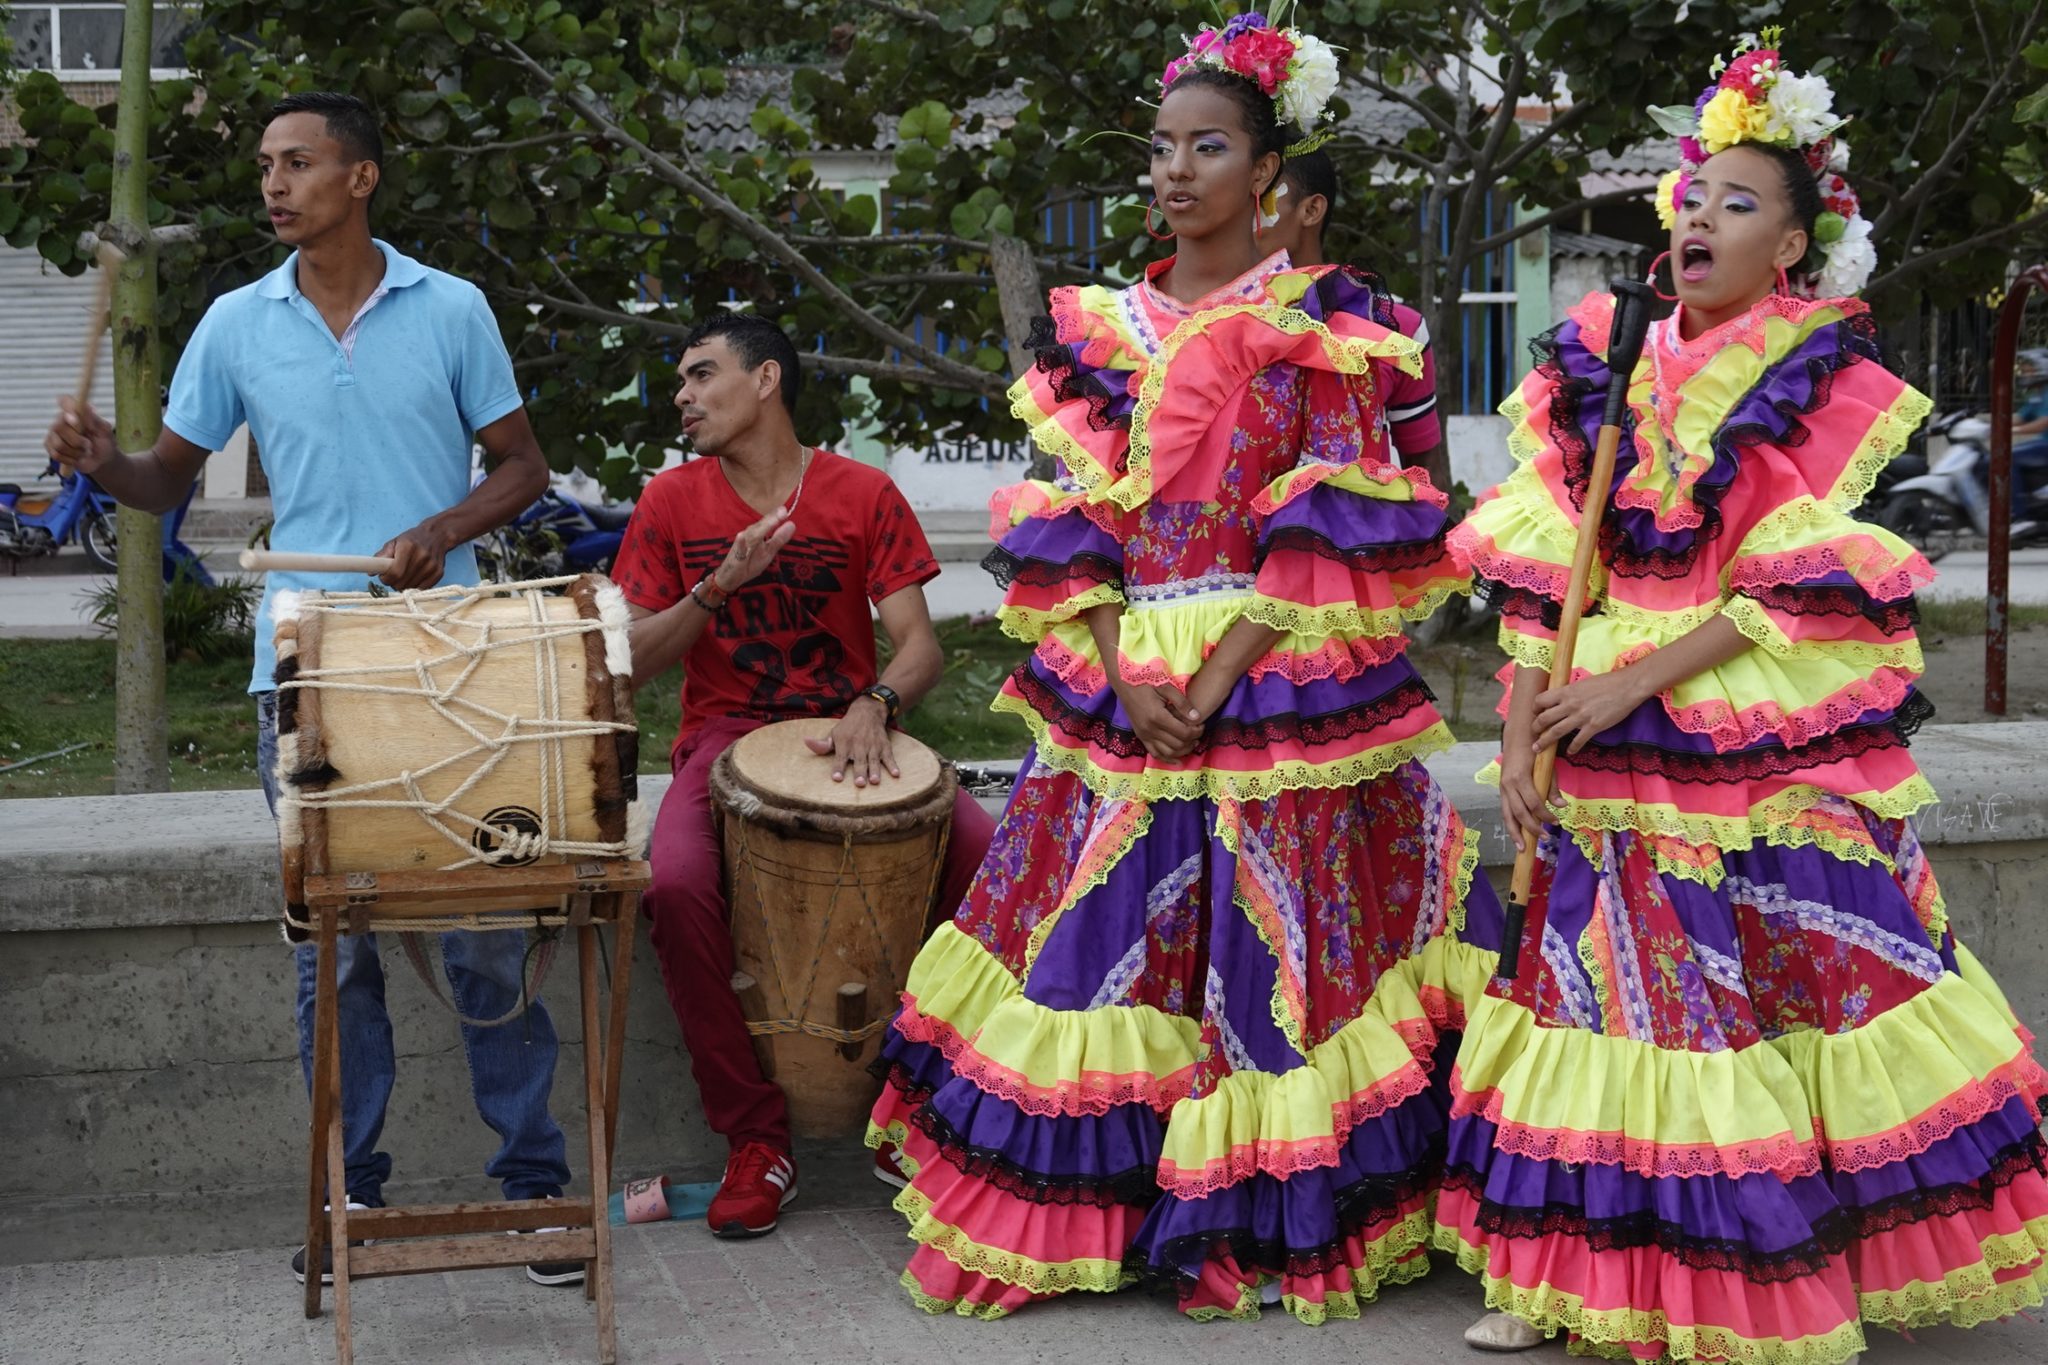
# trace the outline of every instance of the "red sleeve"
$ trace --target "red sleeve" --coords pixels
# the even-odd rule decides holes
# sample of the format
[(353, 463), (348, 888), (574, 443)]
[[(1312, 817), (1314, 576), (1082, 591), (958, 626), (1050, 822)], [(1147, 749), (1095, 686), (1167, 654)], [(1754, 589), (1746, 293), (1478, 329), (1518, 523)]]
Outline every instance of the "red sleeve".
[(894, 482), (882, 480), (875, 501), (867, 568), (867, 591), (870, 601), (876, 604), (906, 587), (922, 584), (937, 576), (940, 570), (919, 522)]
[(630, 603), (650, 611), (661, 611), (680, 601), (688, 586), (682, 579), (678, 540), (667, 512), (673, 481), (659, 476), (647, 485), (633, 512), (614, 563), (612, 578)]
[(1434, 449), (1443, 439), (1437, 406), (1436, 375), (1432, 348), (1426, 326), (1419, 312), (1402, 304), (1395, 304), (1394, 311), (1398, 331), (1423, 343), (1422, 372), (1417, 378), (1395, 372), (1386, 397), (1387, 414), (1394, 446), (1403, 458), (1403, 463), (1410, 463)]

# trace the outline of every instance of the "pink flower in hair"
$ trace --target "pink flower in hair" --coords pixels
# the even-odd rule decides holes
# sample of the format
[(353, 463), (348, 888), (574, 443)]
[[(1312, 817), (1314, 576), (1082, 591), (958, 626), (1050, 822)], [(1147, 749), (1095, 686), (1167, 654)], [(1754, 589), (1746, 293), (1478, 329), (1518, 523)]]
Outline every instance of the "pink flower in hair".
[(1279, 32), (1271, 29), (1255, 29), (1243, 33), (1228, 45), (1224, 53), (1225, 64), (1232, 70), (1255, 81), (1266, 96), (1273, 96), (1286, 76), (1297, 47)]
[(1763, 94), (1759, 87), (1760, 77), (1775, 73), (1782, 65), (1779, 52), (1775, 49), (1760, 49), (1743, 54), (1729, 64), (1719, 82), (1721, 88), (1741, 91), (1753, 100), (1759, 100)]
[(1685, 163), (1696, 167), (1704, 164), (1708, 157), (1704, 148), (1696, 138), (1687, 136), (1679, 138), (1679, 146), (1681, 158)]

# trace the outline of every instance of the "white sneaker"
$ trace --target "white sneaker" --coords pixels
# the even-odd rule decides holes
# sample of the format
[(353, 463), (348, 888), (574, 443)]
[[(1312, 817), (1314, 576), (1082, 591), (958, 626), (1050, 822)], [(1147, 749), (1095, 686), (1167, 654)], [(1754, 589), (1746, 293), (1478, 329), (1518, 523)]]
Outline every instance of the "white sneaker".
[[(580, 1285), (584, 1282), (586, 1274), (586, 1264), (580, 1260), (542, 1263), (529, 1263), (525, 1268), (528, 1279), (537, 1284), (548, 1286)], [(531, 1235), (569, 1231), (566, 1227), (536, 1228)], [(514, 1231), (513, 1236), (529, 1235)]]
[(1545, 1342), (1545, 1335), (1526, 1320), (1505, 1312), (1491, 1312), (1465, 1330), (1464, 1339), (1467, 1344), (1477, 1349), (1494, 1352), (1513, 1352), (1531, 1349)]

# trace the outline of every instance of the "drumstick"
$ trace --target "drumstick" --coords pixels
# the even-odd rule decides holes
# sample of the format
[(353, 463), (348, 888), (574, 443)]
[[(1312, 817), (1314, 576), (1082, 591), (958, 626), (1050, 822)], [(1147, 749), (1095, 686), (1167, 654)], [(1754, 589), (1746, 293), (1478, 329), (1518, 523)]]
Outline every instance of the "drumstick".
[[(1611, 372), (1605, 407), (1576, 534), (1574, 558), (1561, 611), (1548, 683), (1553, 690), (1571, 682), (1580, 620), (1586, 600), (1628, 404), (1630, 382), (1645, 342), (1654, 296), (1647, 284), (1619, 279), (1611, 284), (1614, 301), (1607, 360)], [(1503, 940), (1496, 974), (1507, 981), (1517, 978), (1528, 903), (1532, 889), (1538, 840), (1527, 830), (1512, 873), (1510, 896), (1503, 912)], [(1540, 800), (1548, 800), (1556, 759), (1555, 744), (1543, 748), (1534, 758), (1533, 781)]]
[(382, 575), (393, 567), (395, 560), (389, 557), (286, 552), (246, 549), (239, 554), (240, 568), (255, 572), (282, 571), (328, 573), (358, 573), (373, 576)]
[(81, 364), (79, 381), (75, 392), (77, 408), (81, 409), (87, 404), (95, 378), (101, 337), (108, 329), (111, 307), (111, 294), (116, 273), (126, 259), (125, 254), (112, 244), (102, 241), (98, 246), (96, 255), (100, 271), (91, 323)]

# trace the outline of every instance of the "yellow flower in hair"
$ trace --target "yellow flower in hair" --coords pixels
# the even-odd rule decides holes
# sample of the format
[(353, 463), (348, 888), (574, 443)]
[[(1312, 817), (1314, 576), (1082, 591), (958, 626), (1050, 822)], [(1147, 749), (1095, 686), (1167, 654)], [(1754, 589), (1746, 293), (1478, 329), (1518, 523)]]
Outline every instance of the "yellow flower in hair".
[(1655, 191), (1655, 207), (1661, 226), (1668, 232), (1675, 224), (1677, 213), (1677, 193), (1685, 173), (1679, 169), (1672, 169), (1660, 180)]
[(1769, 114), (1764, 106), (1752, 104), (1742, 92), (1724, 88), (1717, 92), (1700, 113), (1700, 142), (1710, 156), (1739, 143), (1763, 139)]

